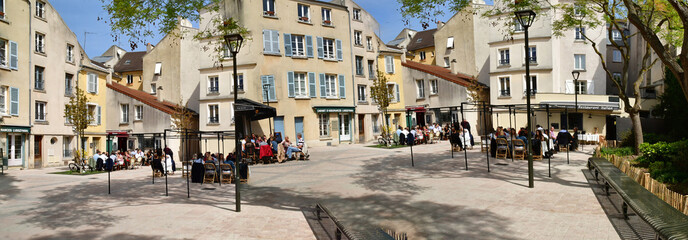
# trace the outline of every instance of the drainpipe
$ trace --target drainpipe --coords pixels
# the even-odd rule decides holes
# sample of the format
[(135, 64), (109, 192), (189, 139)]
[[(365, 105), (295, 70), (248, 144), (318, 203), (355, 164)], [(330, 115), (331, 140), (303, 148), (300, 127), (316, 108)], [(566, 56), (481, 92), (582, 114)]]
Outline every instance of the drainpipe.
[[(351, 67), (352, 84), (352, 100), (354, 108), (351, 121), (352, 125), (350, 135), (352, 136), (351, 143), (354, 143), (353, 133), (356, 129), (356, 120), (358, 119), (356, 113), (357, 102), (356, 99), (356, 94), (357, 92), (355, 80), (355, 59), (353, 51), (352, 32), (351, 21), (351, 12), (348, 10), (350, 9), (343, 4), (346, 8), (347, 14), (348, 15), (349, 35), (351, 57), (352, 69)], [(364, 137), (365, 140), (365, 134)]]
[[(32, 100), (32, 95), (31, 76), (32, 54), (31, 38), (32, 36), (32, 9), (30, 0), (24, 0), (27, 2), (29, 11), (28, 12), (29, 34), (29, 49), (28, 51), (29, 63), (27, 68), (29, 69), (28, 73), (29, 79), (28, 78), (29, 85), (28, 89), (29, 103), (29, 112), (28, 125), (31, 129), (33, 127), (32, 120), (32, 105), (33, 107)], [(29, 153), (31, 149), (30, 138), (30, 134), (27, 134), (26, 140), (27, 142), (27, 159), (26, 163), (27, 163), (26, 167), (28, 170), (28, 163)]]

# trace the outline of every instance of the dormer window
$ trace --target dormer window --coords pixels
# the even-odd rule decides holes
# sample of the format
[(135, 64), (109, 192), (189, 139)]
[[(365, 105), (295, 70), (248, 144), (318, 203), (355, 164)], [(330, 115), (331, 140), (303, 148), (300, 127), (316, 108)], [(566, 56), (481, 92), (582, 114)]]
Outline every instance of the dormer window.
[(125, 65), (129, 65), (131, 62), (131, 60), (126, 60), (125, 63)]
[(416, 42), (417, 43), (421, 43), (422, 42), (422, 38), (418, 38)]

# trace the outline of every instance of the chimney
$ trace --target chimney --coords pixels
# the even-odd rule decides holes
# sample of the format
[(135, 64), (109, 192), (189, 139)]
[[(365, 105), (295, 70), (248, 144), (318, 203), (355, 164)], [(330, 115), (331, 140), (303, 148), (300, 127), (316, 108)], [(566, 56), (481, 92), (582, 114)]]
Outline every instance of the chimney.
[(436, 24), (437, 22), (437, 28), (438, 30), (444, 26), (445, 24), (445, 23), (441, 21), (437, 21)]
[(156, 95), (158, 101), (163, 102), (162, 93), (163, 91), (163, 87), (161, 86), (156, 85), (156, 91), (155, 95)]
[(154, 50), (155, 45), (154, 47), (151, 43), (147, 43), (146, 45), (146, 49), (147, 53), (151, 51), (153, 48)]
[(451, 73), (456, 74), (457, 74), (457, 70), (456, 70), (455, 66), (457, 62), (456, 59), (452, 59), (451, 61), (450, 59), (450, 69)]

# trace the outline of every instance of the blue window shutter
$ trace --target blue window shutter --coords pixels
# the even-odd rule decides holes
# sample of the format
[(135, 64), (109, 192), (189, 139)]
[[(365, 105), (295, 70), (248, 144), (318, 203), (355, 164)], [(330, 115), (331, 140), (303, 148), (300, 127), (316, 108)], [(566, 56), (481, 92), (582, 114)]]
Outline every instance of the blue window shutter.
[(316, 96), (316, 83), (315, 74), (314, 72), (310, 72), (308, 73), (309, 83), (309, 94), (311, 98), (315, 98)]
[(19, 90), (20, 89), (11, 87), (10, 90), (10, 115), (17, 116), (19, 115)]
[[(262, 76), (261, 77), (261, 86), (267, 86), (265, 85), (269, 84), (268, 76), (264, 75)], [(262, 92), (263, 102), (267, 102), (268, 98), (268, 97), (265, 92), (266, 91), (260, 91)], [(261, 89), (263, 89), (262, 87)]]
[(272, 47), (271, 52), (275, 54), (279, 54), (280, 53), (279, 40), (279, 32), (276, 30), (271, 30), (271, 38)]
[(271, 35), (272, 31), (270, 30), (263, 30), (263, 43), (264, 47), (263, 52), (266, 53), (271, 53), (272, 51), (272, 37)]
[(343, 61), (343, 57), (342, 42), (341, 40), (337, 39), (336, 42), (337, 53), (337, 57), (338, 61)]
[(284, 42), (285, 52), (285, 56), (289, 56), (288, 57), (292, 56), (291, 36), (291, 35), (286, 33), (284, 35)]
[(294, 81), (294, 72), (288, 72), (288, 97), (292, 98), (295, 96)]
[(269, 92), (269, 96), (271, 101), (275, 101), (276, 99), (276, 90), (275, 92), (276, 87), (274, 77), (274, 75), (268, 75), (267, 77), (270, 85)]
[(323, 73), (319, 74), (320, 84), (320, 97), (322, 98), (326, 98), (326, 88), (325, 79), (325, 75), (326, 74)]
[(346, 98), (346, 94), (345, 79), (344, 75), (339, 75), (339, 92), (340, 98), (344, 99)]
[(18, 70), (18, 47), (17, 43), (13, 41), (9, 41), (10, 52), (9, 56), (9, 65), (10, 69)]
[(316, 37), (317, 46), (318, 58), (321, 59), (324, 57), (323, 40), (323, 38), (321, 37)]
[(307, 56), (309, 58), (313, 58), (313, 49), (312, 36), (307, 35), (306, 37), (305, 35)]

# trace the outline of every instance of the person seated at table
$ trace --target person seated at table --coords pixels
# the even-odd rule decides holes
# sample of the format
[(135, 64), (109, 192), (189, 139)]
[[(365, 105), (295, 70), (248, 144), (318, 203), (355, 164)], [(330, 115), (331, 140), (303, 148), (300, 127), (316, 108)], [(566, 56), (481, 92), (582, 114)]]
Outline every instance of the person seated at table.
[(162, 174), (165, 174), (165, 171), (162, 160), (164, 156), (163, 157), (163, 152), (161, 148), (158, 148), (153, 155), (153, 160), (152, 158), (151, 167), (155, 170), (153, 171), (158, 171)]
[[(106, 171), (110, 171), (114, 170), (114, 161), (116, 158), (112, 157), (115, 155), (111, 155), (111, 156), (106, 158), (105, 161), (105, 169)], [(109, 154), (106, 152), (101, 156), (106, 156)]]
[(534, 138), (534, 143), (533, 147), (534, 151), (537, 149), (535, 143), (539, 143), (538, 146), (540, 147), (542, 156), (546, 156), (547, 149), (547, 139), (546, 135), (543, 134), (542, 130), (536, 130), (536, 134)]
[(407, 126), (407, 128), (403, 128), (400, 135), (400, 141), (402, 145), (406, 145), (407, 143), (407, 137), (410, 133)]
[(578, 146), (579, 135), (578, 128), (576, 127), (574, 127), (573, 132), (571, 147), (573, 151), (577, 150)]
[(557, 135), (555, 143), (558, 146), (564, 146), (568, 147), (572, 140), (572, 136), (571, 135), (566, 129), (561, 129), (561, 130)]
[(235, 169), (235, 164), (234, 162), (235, 160), (232, 153), (229, 153), (225, 159), (224, 158), (222, 164), (228, 164), (233, 168), (231, 169)]
[(270, 145), (272, 149), (273, 153), (273, 154), (277, 154), (279, 149), (278, 150), (279, 144), (276, 139), (274, 135), (270, 138)]
[(270, 143), (269, 143), (267, 138), (264, 134), (262, 137), (260, 137), (261, 140), (259, 144), (259, 148), (261, 146), (267, 145), (270, 145)]
[(168, 174), (174, 174), (176, 170), (175, 167), (174, 162), (172, 159), (172, 155), (167, 153), (163, 152), (163, 154), (165, 162), (165, 173)]
[(297, 147), (292, 146), (292, 144), (289, 140), (289, 138), (287, 135), (282, 143), (282, 144), (286, 150), (286, 157), (289, 159), (294, 159), (294, 157), (292, 155), (293, 152), (301, 152), (301, 149)]
[(96, 164), (95, 163), (96, 169), (97, 171), (101, 171), (103, 167), (103, 163), (101, 159), (100, 161), (100, 154), (101, 154), (99, 150), (96, 150), (96, 152), (93, 156), (93, 160)]

